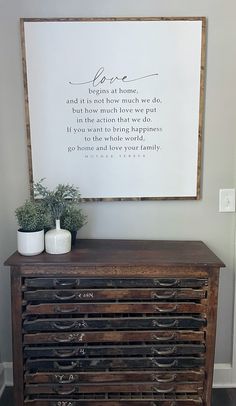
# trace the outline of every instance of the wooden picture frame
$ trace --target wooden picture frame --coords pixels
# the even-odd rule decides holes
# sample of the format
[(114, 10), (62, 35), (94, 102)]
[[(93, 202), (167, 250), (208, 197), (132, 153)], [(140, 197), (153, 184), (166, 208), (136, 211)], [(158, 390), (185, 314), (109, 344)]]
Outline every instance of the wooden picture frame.
[(85, 18), (21, 19), (21, 32), (25, 97), (26, 124), (30, 185), (45, 177), (45, 185), (52, 188), (59, 183), (72, 183), (80, 188), (83, 201), (144, 200), (165, 200), (182, 199), (195, 200), (200, 198), (202, 134), (203, 130), (206, 24), (206, 17), (161, 18)]

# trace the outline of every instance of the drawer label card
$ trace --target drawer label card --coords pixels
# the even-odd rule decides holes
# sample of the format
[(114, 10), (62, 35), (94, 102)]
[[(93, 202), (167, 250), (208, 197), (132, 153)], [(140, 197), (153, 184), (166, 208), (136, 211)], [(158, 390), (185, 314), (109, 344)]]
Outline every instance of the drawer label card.
[(80, 292), (77, 294), (78, 298), (83, 299), (92, 299), (94, 297), (94, 293), (92, 292)]
[(85, 335), (86, 334), (80, 333), (72, 333), (68, 335), (68, 339), (64, 340), (67, 341), (72, 341), (76, 340), (77, 341), (82, 342)]
[(75, 381), (75, 376), (73, 374), (67, 375), (62, 374), (59, 374), (55, 375), (55, 380), (56, 378), (57, 382), (62, 383), (71, 383)]
[(88, 325), (86, 321), (85, 320), (79, 321), (81, 322), (77, 321), (75, 324), (77, 328), (88, 328)]

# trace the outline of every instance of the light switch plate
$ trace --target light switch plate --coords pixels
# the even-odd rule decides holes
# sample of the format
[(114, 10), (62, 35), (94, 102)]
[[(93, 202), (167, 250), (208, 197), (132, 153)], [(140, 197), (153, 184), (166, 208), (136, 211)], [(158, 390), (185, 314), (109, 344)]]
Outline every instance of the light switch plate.
[(220, 189), (219, 194), (219, 212), (235, 212), (235, 189)]

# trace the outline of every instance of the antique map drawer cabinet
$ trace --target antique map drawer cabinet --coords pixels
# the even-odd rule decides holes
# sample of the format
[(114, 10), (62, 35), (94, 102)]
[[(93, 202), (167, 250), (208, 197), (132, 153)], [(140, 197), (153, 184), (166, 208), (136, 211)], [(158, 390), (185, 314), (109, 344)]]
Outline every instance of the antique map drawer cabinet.
[(225, 265), (201, 242), (104, 240), (81, 240), (68, 255), (49, 255), (45, 253), (34, 257), (24, 257), (15, 252), (5, 263), (11, 266), (12, 286), (12, 303), (14, 390), (15, 406), (210, 406), (214, 356), (219, 268)]

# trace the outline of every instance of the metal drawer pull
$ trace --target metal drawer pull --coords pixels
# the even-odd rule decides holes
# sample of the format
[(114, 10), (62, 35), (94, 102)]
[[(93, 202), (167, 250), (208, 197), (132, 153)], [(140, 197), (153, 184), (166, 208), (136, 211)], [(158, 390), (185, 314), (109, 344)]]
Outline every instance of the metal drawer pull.
[(54, 392), (60, 395), (69, 395), (73, 394), (76, 390), (76, 389), (74, 386), (72, 389), (68, 390), (63, 390), (63, 388), (59, 388), (55, 387), (57, 388), (53, 388)]
[(54, 295), (54, 299), (63, 300), (61, 301), (67, 300), (71, 300), (76, 298), (76, 296), (77, 295), (73, 294), (69, 296), (60, 296), (59, 294), (55, 293)]
[(176, 334), (174, 333), (171, 334), (171, 335), (164, 337), (159, 337), (155, 335), (152, 336), (152, 338), (158, 341), (168, 341), (172, 340), (176, 338)]
[(53, 281), (54, 286), (57, 287), (55, 286), (64, 287), (75, 287), (79, 285), (80, 284), (80, 280), (79, 279), (69, 280), (68, 281), (64, 279), (57, 279)]
[(75, 312), (77, 311), (77, 307), (75, 306), (71, 308), (62, 308), (58, 306), (57, 305), (54, 309), (55, 312), (58, 313), (70, 313)]
[(162, 323), (158, 321), (154, 320), (153, 321), (153, 326), (156, 327), (165, 328), (174, 327), (178, 326), (178, 320), (175, 320), (169, 323)]
[(168, 378), (162, 378), (157, 375), (158, 376), (154, 375), (152, 377), (153, 382), (154, 380), (158, 382), (159, 383), (170, 383), (175, 381), (176, 380), (176, 376), (177, 375), (173, 374)]
[(69, 365), (60, 365), (60, 363), (56, 361), (54, 362), (54, 366), (58, 369), (62, 371), (65, 371), (76, 368), (78, 365), (79, 367), (79, 363), (76, 361), (71, 362)]
[(175, 360), (168, 364), (166, 363), (162, 364), (164, 363), (160, 363), (155, 360), (155, 358), (152, 358), (151, 360), (154, 365), (160, 368), (170, 368), (176, 366), (177, 366), (178, 363), (177, 360)]
[(73, 322), (69, 325), (60, 325), (55, 322), (54, 323), (53, 321), (52, 326), (55, 328), (59, 330), (65, 330), (70, 329), (76, 327), (76, 322)]
[(53, 351), (53, 355), (56, 356), (60, 357), (61, 358), (71, 357), (76, 355), (77, 353), (77, 349), (73, 349), (73, 350), (64, 351), (56, 350)]
[(152, 387), (152, 391), (153, 390), (158, 393), (164, 394), (169, 393), (174, 391), (174, 387), (169, 388), (167, 389), (163, 389), (156, 387)]
[[(53, 401), (52, 406), (76, 406), (76, 403), (73, 401), (68, 401), (59, 400), (59, 401), (54, 402)], [(176, 405), (172, 405), (170, 406), (174, 406)]]
[(173, 279), (172, 281), (168, 282), (163, 282), (158, 279), (154, 279), (154, 283), (160, 285), (158, 286), (166, 287), (170, 287), (178, 285), (180, 281), (177, 279)]
[(177, 310), (177, 304), (175, 304), (171, 307), (173, 308), (162, 308), (156, 305), (154, 307), (154, 311), (157, 311), (162, 313), (166, 313), (173, 312)]
[(177, 293), (176, 289), (174, 292), (173, 290), (170, 294), (160, 295), (159, 293), (153, 292), (151, 294), (151, 298), (153, 299), (157, 298), (158, 299), (170, 299), (175, 297)]
[(176, 352), (176, 348), (175, 346), (170, 348), (169, 348), (166, 350), (159, 350), (155, 348), (151, 347), (153, 348), (151, 349), (153, 353), (155, 353), (159, 355), (170, 355)]

